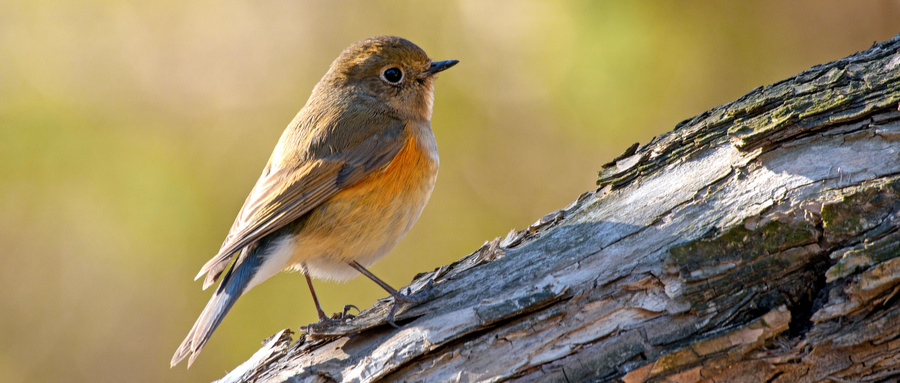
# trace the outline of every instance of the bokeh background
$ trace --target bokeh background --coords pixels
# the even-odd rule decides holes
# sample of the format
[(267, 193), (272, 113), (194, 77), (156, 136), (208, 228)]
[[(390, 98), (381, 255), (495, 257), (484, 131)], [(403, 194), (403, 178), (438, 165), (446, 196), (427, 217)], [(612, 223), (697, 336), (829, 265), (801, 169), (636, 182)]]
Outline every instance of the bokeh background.
[[(265, 338), (281, 329), (315, 322), (316, 316), (301, 274), (280, 274), (241, 299), (217, 331), (192, 369), (168, 368), (169, 359), (209, 297), (191, 278), (217, 249), (283, 130), (340, 51), (354, 41), (378, 34), (397, 34), (418, 43), (435, 59), (459, 59), (461, 63), (438, 79), (433, 125), (441, 151), (441, 172), (436, 189), (416, 228), (373, 271), (397, 287), (408, 283), (414, 274), (447, 264), (478, 248), (483, 242), (525, 226), (592, 189), (598, 168), (631, 145), (672, 129), (679, 121), (818, 64), (847, 56), (900, 33), (900, 1), (620, 1), (283, 1), (107, 1), (1, 0), (0, 5), (0, 337), (0, 380), (7, 382), (192, 382), (217, 379), (251, 355)], [(386, 294), (364, 278), (347, 283), (317, 282), (327, 311), (337, 311), (348, 302), (366, 308)]]

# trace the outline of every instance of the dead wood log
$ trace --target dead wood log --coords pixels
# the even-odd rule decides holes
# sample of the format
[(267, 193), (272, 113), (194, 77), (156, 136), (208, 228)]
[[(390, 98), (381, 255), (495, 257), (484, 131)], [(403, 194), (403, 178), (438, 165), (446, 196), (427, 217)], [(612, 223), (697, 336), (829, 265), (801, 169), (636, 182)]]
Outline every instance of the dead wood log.
[(812, 68), (784, 81), (754, 90), (739, 99), (678, 124), (675, 129), (603, 166), (596, 191), (586, 193), (569, 207), (546, 216), (527, 229), (497, 239), (455, 263), (418, 276), (409, 287), (417, 291), (429, 280), (434, 281), (434, 299), (398, 313), (399, 330), (382, 321), (391, 303), (384, 300), (349, 322), (300, 335), (294, 343), (288, 330), (274, 335), (258, 353), (221, 380), (279, 382), (380, 381), (531, 381), (720, 382), (895, 381), (900, 379), (900, 130), (900, 35), (843, 59)]

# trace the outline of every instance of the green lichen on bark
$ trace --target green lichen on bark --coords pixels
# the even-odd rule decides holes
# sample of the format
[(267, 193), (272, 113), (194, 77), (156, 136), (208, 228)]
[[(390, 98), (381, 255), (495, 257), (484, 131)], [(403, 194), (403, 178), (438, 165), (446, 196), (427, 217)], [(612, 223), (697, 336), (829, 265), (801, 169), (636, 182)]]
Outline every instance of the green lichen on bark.
[(723, 264), (746, 263), (756, 260), (759, 256), (781, 252), (789, 248), (815, 243), (818, 239), (819, 234), (813, 223), (805, 221), (788, 224), (777, 220), (773, 220), (754, 230), (747, 229), (744, 225), (738, 225), (717, 236), (696, 240), (670, 249), (671, 262), (678, 267), (686, 281), (705, 279), (709, 276), (702, 272), (704, 268), (716, 267)]
[[(786, 87), (796, 93), (793, 97), (769, 110), (756, 116), (749, 116), (735, 122), (728, 132), (738, 147), (744, 149), (753, 146), (761, 141), (780, 136), (784, 138), (807, 131), (821, 129), (831, 124), (861, 118), (873, 112), (896, 104), (898, 100), (897, 89), (900, 85), (900, 71), (896, 70), (897, 54), (892, 49), (870, 51), (867, 55), (850, 56), (846, 59), (813, 68), (789, 80), (776, 84), (771, 87)], [(772, 135), (778, 130), (778, 136)]]
[(839, 260), (826, 273), (826, 277), (829, 282), (852, 274), (859, 269), (877, 264), (896, 257), (900, 255), (900, 232), (894, 232), (879, 239), (872, 241), (868, 241), (848, 249), (835, 253), (833, 257)]
[(838, 202), (823, 205), (821, 215), (824, 223), (825, 237), (829, 242), (844, 242), (860, 236), (858, 243), (834, 252), (831, 257), (838, 261), (825, 273), (829, 282), (852, 274), (858, 270), (900, 256), (900, 231), (897, 231), (895, 220), (900, 212), (900, 179), (895, 178), (868, 186), (844, 197)]
[(900, 98), (900, 55), (891, 42), (885, 42), (867, 51), (833, 62), (814, 67), (791, 78), (768, 86), (755, 89), (734, 102), (716, 108), (678, 124), (672, 132), (658, 137), (637, 150), (637, 155), (642, 155), (638, 164), (625, 169), (618, 169), (613, 163), (605, 165), (598, 175), (598, 190), (610, 185), (612, 189), (622, 188), (636, 179), (662, 170), (669, 164), (689, 158), (706, 147), (729, 139), (739, 150), (747, 152), (762, 147), (769, 147), (798, 135), (823, 130), (834, 124), (861, 119), (878, 112), (896, 108)]
[(818, 277), (816, 271), (821, 269), (821, 256), (816, 245), (821, 235), (814, 222), (803, 221), (789, 222), (773, 220), (753, 230), (738, 225), (719, 235), (713, 235), (671, 248), (667, 263), (676, 267), (686, 284), (682, 289), (682, 297), (689, 301), (694, 312), (714, 314), (711, 325), (739, 316), (808, 298), (813, 284)]
[[(824, 225), (825, 237), (829, 242), (837, 243), (862, 234), (881, 224), (889, 214), (900, 209), (900, 180), (896, 178), (869, 186), (844, 196), (839, 202), (825, 204), (822, 208), (821, 215)], [(869, 234), (870, 237), (878, 232)]]

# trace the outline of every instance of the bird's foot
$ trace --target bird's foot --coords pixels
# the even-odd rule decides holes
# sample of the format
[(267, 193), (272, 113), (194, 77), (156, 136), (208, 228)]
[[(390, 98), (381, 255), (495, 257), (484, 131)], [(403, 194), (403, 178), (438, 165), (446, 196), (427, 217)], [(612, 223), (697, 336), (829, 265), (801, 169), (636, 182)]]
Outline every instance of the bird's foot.
[(350, 309), (355, 309), (359, 314), (360, 310), (354, 305), (344, 305), (342, 312), (332, 314), (331, 317), (326, 316), (323, 312), (319, 312), (319, 321), (316, 323), (310, 324), (300, 329), (302, 329), (308, 333), (314, 333), (316, 328), (327, 327), (327, 326), (336, 324), (355, 318), (355, 315), (349, 314)]
[(399, 326), (394, 321), (394, 316), (399, 306), (402, 305), (412, 304), (424, 302), (432, 297), (433, 280), (429, 280), (425, 287), (420, 291), (414, 294), (410, 294), (409, 288), (406, 294), (398, 293), (396, 295), (392, 295), (394, 299), (394, 303), (385, 320), (392, 326), (399, 329)]
[[(355, 315), (348, 314), (351, 309), (355, 309), (359, 315), (360, 311), (359, 308), (354, 305), (348, 305), (350, 304), (344, 305), (343, 309), (341, 313), (333, 313), (330, 319), (337, 320), (351, 319), (355, 317)], [(323, 318), (320, 318), (320, 322), (321, 320)]]

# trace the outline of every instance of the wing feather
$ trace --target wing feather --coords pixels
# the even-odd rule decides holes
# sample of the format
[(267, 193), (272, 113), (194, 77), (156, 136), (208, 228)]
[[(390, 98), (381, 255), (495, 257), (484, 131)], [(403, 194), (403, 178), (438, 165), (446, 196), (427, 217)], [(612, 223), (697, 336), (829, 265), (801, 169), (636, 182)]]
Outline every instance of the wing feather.
[(212, 285), (238, 251), (296, 220), (340, 191), (357, 183), (373, 172), (380, 171), (387, 167), (406, 142), (403, 136), (407, 133), (402, 122), (392, 119), (387, 129), (357, 140), (345, 139), (348, 145), (340, 150), (329, 149), (328, 153), (318, 159), (302, 161), (299, 165), (283, 168), (273, 168), (272, 160), (252, 190), (219, 252), (204, 265), (195, 279), (207, 274), (203, 287), (205, 289)]

